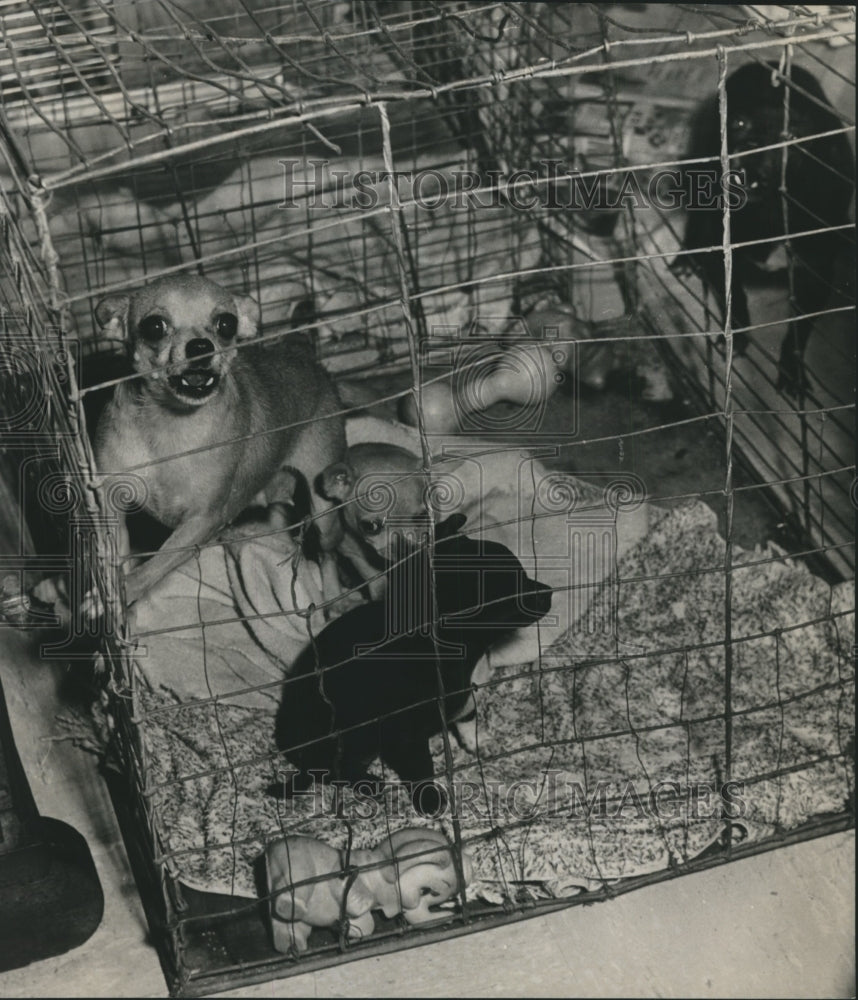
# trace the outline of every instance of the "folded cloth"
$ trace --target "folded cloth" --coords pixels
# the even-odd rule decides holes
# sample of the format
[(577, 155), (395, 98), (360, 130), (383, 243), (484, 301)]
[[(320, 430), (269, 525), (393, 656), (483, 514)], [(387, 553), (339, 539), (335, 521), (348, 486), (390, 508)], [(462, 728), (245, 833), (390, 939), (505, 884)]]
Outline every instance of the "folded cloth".
[[(202, 550), (199, 556), (172, 573), (132, 607), (129, 624), (140, 645), (136, 654), (137, 676), (153, 688), (168, 692), (181, 702), (191, 702), (212, 697), (224, 698), (234, 704), (276, 711), (284, 669), (278, 657), (254, 640), (236, 605), (233, 584), (236, 577), (241, 578), (241, 567), (230, 566), (224, 547), (218, 544)], [(250, 547), (282, 559), (270, 546), (248, 542), (239, 551), (242, 565), (252, 562)], [(265, 573), (265, 562), (254, 573), (246, 572), (251, 586)], [(287, 643), (285, 638), (273, 649), (286, 650)], [(296, 640), (296, 649), (303, 645), (303, 640)], [(302, 571), (311, 572), (310, 567), (305, 563)]]

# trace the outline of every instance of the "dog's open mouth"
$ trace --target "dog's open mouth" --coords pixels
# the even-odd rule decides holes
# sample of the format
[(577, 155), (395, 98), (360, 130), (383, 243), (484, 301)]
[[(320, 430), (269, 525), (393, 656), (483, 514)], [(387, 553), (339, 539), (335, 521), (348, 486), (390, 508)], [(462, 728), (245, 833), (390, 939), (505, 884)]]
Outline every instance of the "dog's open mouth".
[(219, 381), (219, 375), (211, 369), (205, 368), (190, 368), (179, 374), (170, 376), (168, 380), (171, 387), (176, 394), (192, 399), (202, 399), (208, 396), (217, 388)]

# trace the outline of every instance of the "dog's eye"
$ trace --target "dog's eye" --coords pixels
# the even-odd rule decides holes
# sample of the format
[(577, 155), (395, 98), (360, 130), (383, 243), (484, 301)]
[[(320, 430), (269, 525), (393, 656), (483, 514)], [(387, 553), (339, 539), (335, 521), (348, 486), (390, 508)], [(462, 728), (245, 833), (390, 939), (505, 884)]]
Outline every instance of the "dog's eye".
[(226, 339), (231, 339), (237, 334), (237, 319), (235, 315), (224, 313), (217, 316), (215, 320), (215, 326), (217, 334)]
[(740, 117), (735, 117), (730, 122), (730, 129), (737, 131), (741, 131), (747, 128), (747, 122), (744, 118)]
[(384, 529), (384, 520), (380, 518), (375, 518), (361, 521), (361, 528), (364, 534), (369, 536), (378, 535)]
[(167, 327), (166, 322), (161, 316), (153, 315), (145, 318), (141, 321), (138, 327), (140, 335), (149, 340), (159, 340), (166, 336), (167, 332)]

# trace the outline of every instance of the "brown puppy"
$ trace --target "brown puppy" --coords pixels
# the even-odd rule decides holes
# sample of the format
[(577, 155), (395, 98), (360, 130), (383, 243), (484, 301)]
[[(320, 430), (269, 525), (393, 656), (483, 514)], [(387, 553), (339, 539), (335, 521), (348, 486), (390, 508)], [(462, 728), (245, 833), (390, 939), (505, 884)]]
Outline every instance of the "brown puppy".
[(284, 470), (296, 469), (307, 480), (321, 554), (323, 585), (328, 600), (340, 592), (332, 553), (343, 532), (335, 511), (313, 488), (319, 473), (346, 453), (343, 418), (326, 416), (341, 409), (333, 383), (315, 359), (310, 341), (298, 335), (254, 344), (260, 309), (252, 298), (236, 295), (197, 275), (160, 278), (132, 294), (109, 297), (98, 304), (95, 317), (108, 334), (125, 338), (137, 378), (119, 383), (98, 422), (94, 447), (99, 470), (108, 478), (130, 471), (142, 478), (147, 489), (142, 508), (173, 531), (162, 548), (125, 577), (126, 602), (133, 603), (192, 555), (193, 548), (210, 540), (255, 500), (270, 504), (289, 500), (294, 479)]
[(371, 598), (378, 599), (384, 594), (385, 576), (379, 576), (395, 558), (397, 539), (412, 539), (414, 544), (421, 544), (423, 536), (428, 530), (428, 517), (426, 505), (427, 483), (420, 459), (405, 449), (384, 443), (360, 443), (349, 448), (347, 460), (332, 464), (322, 472), (320, 490), (327, 499), (345, 504), (340, 509), (344, 532), (338, 548), (367, 583)]

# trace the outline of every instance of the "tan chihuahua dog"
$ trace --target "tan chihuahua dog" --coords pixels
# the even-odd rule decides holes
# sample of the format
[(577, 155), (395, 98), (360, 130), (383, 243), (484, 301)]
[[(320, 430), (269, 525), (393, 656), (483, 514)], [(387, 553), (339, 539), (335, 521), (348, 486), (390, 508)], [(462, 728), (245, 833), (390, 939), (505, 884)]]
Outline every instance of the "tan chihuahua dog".
[(164, 277), (130, 294), (106, 298), (96, 307), (96, 319), (108, 335), (124, 337), (137, 378), (119, 383), (99, 420), (94, 441), (98, 469), (108, 478), (131, 470), (146, 482), (145, 510), (173, 532), (160, 550), (125, 576), (126, 603), (132, 604), (192, 555), (193, 547), (207, 543), (254, 501), (270, 504), (289, 501), (293, 480), (285, 469), (295, 469), (307, 480), (321, 555), (323, 589), (328, 600), (340, 593), (333, 553), (343, 533), (337, 514), (314, 488), (319, 473), (346, 453), (343, 417), (329, 416), (341, 408), (333, 383), (316, 360), (309, 339), (297, 335), (255, 344), (260, 308), (252, 298), (235, 295), (201, 276)]
[(396, 539), (412, 537), (418, 545), (428, 528), (428, 516), (425, 504), (427, 482), (420, 459), (405, 449), (384, 443), (360, 443), (349, 448), (346, 460), (332, 464), (321, 474), (320, 491), (327, 499), (345, 504), (339, 509), (344, 530), (338, 549), (352, 564), (367, 584), (372, 599), (379, 599), (384, 593), (385, 578), (379, 575), (396, 557)]

